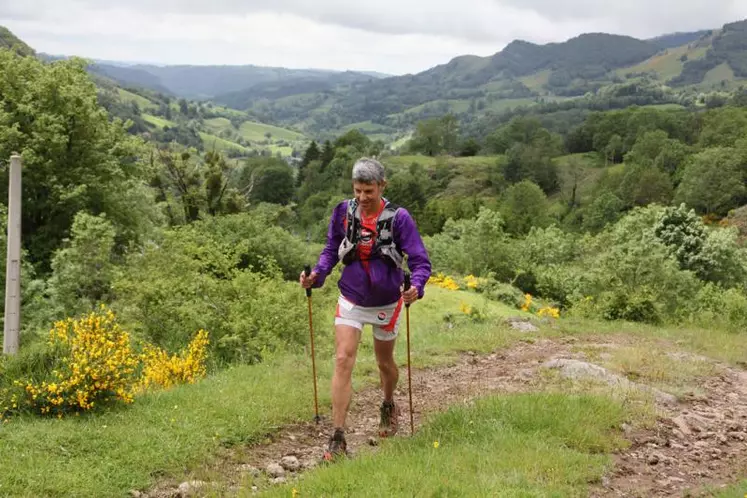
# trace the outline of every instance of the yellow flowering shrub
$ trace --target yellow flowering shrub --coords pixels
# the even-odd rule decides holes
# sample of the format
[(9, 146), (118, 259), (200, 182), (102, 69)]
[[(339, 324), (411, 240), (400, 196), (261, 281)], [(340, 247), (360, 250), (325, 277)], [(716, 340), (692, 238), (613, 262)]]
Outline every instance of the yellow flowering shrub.
[(442, 273), (438, 273), (431, 276), (428, 283), (432, 285), (450, 290), (459, 290), (460, 288), (459, 284), (450, 276), (446, 276)]
[(0, 419), (5, 419), (9, 414), (24, 411), (61, 417), (66, 413), (89, 411), (111, 402), (133, 403), (135, 395), (152, 387), (167, 388), (180, 383), (193, 383), (207, 373), (205, 363), (209, 343), (207, 331), (200, 330), (190, 344), (178, 354), (170, 355), (159, 347), (145, 343), (137, 351), (129, 334), (120, 327), (113, 312), (103, 307), (99, 310), (77, 319), (68, 319), (56, 322), (50, 332), (48, 345), (53, 354), (53, 371), (41, 375), (42, 379), (16, 379), (10, 388), (0, 389)]
[(541, 317), (547, 317), (554, 318), (556, 319), (560, 317), (560, 312), (558, 308), (552, 307), (544, 307), (539, 310), (537, 314)]
[(60, 351), (60, 361), (52, 375), (52, 380), (39, 382), (16, 380), (15, 384), (24, 388), (28, 407), (42, 414), (58, 414), (73, 411), (86, 411), (94, 408), (96, 404), (117, 400), (127, 403), (133, 402), (132, 387), (136, 378), (139, 359), (132, 347), (129, 334), (121, 329), (111, 311), (99, 313), (94, 312), (80, 319), (68, 319), (56, 322), (50, 332), (49, 345)]
[(531, 294), (527, 293), (526, 292), (525, 296), (525, 300), (521, 307), (521, 310), (526, 312), (530, 311), (532, 304), (533, 298)]
[(480, 283), (478, 278), (473, 275), (468, 275), (465, 279), (465, 283), (468, 289), (477, 289)]
[(152, 345), (146, 345), (141, 356), (143, 367), (140, 383), (141, 389), (147, 389), (154, 386), (168, 388), (181, 383), (193, 383), (206, 374), (205, 360), (207, 356), (208, 336), (206, 331), (200, 330), (187, 348), (180, 353), (169, 356), (167, 352), (160, 348)]

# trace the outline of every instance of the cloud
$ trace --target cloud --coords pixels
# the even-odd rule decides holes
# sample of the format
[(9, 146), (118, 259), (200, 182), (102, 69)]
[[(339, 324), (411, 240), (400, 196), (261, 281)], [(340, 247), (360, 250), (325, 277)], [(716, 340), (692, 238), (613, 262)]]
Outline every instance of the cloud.
[(541, 43), (564, 40), (584, 32), (603, 31), (647, 37), (674, 31), (717, 27), (724, 23), (747, 16), (747, 2), (740, 0), (629, 0), (623, 2), (605, 2), (598, 0), (381, 0), (374, 2), (339, 0), (148, 0), (27, 0), (13, 3), (0, 2), (0, 21), (40, 51), (112, 59), (147, 60), (168, 63), (221, 64), (252, 64), (295, 67), (372, 70), (394, 73), (417, 72), (464, 54), (491, 55), (516, 38)]

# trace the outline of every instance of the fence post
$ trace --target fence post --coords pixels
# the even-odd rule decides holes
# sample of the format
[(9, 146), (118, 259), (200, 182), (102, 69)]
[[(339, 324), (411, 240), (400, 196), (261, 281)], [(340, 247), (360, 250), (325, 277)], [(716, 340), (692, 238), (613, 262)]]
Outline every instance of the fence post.
[(4, 333), (4, 343), (3, 352), (10, 355), (17, 354), (19, 347), (21, 283), (20, 279), (21, 257), (21, 174), (22, 164), (20, 155), (12, 154), (10, 164), (8, 209), (7, 232), (6, 288), (5, 298)]

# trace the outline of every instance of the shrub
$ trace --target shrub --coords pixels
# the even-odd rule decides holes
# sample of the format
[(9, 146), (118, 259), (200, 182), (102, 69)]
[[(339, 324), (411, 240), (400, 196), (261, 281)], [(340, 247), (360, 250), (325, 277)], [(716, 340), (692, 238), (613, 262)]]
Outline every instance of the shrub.
[(449, 271), (460, 274), (486, 275), (492, 272), (499, 280), (508, 281), (514, 276), (516, 266), (514, 253), (515, 249), (504, 230), (504, 221), (500, 213), (481, 207), (478, 217), (472, 219), (455, 221), (450, 219), (446, 223), (442, 233), (424, 240), (430, 252), (434, 267), (444, 271)]
[(115, 403), (132, 403), (138, 393), (153, 387), (167, 388), (179, 383), (192, 383), (205, 375), (206, 348), (209, 343), (207, 332), (200, 330), (185, 351), (171, 356), (159, 348), (147, 343), (139, 345), (133, 341), (131, 335), (122, 328), (113, 312), (103, 307), (77, 319), (69, 318), (56, 322), (49, 333), (49, 339), (44, 348), (38, 347), (15, 360), (3, 363), (4, 382), (0, 387), (0, 415), (7, 416), (12, 413), (25, 412), (61, 417), (65, 414), (85, 412)]
[(94, 312), (81, 319), (67, 319), (56, 323), (51, 331), (48, 344), (55, 356), (54, 368), (46, 379), (17, 379), (14, 384), (24, 390), (24, 396), (16, 394), (24, 408), (43, 415), (48, 414), (61, 416), (65, 413), (92, 410), (96, 404), (102, 405), (115, 401), (129, 403), (133, 402), (133, 388), (137, 379), (138, 357), (132, 346), (129, 334), (121, 329), (111, 311), (99, 313)]
[(165, 350), (149, 344), (144, 345), (144, 350), (140, 357), (142, 364), (142, 372), (139, 387), (144, 390), (155, 386), (165, 388), (184, 383), (193, 383), (198, 379), (205, 376), (206, 372), (205, 362), (207, 355), (207, 348), (209, 344), (208, 333), (201, 329), (187, 348), (178, 354), (169, 355)]
[(657, 307), (655, 293), (644, 287), (633, 291), (623, 288), (603, 292), (598, 300), (598, 310), (602, 317), (607, 320), (623, 320), (636, 322), (653, 323), (660, 323), (661, 317)]
[(519, 289), (514, 286), (493, 280), (488, 283), (483, 291), (484, 295), (491, 299), (502, 303), (514, 308), (519, 308), (524, 301), (524, 295)]
[(723, 289), (710, 282), (702, 288), (694, 300), (690, 319), (705, 326), (712, 327), (717, 324), (738, 331), (743, 331), (747, 325), (747, 296), (741, 291), (734, 289)]

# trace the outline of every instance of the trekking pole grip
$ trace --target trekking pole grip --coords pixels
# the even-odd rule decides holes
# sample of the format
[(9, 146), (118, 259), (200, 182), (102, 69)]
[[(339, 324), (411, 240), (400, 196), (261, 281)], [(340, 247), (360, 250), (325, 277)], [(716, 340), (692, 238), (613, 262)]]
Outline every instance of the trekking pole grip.
[[(310, 265), (306, 265), (304, 271), (306, 277), (308, 278), (311, 272), (311, 270)], [(306, 291), (306, 295), (307, 297), (311, 297), (312, 292), (311, 288), (307, 288)]]
[[(404, 277), (404, 290), (406, 291), (410, 289), (411, 285), (411, 276), (409, 272), (405, 272)], [(406, 304), (406, 307), (410, 307), (410, 303)]]

